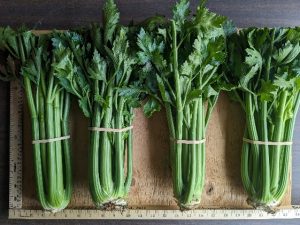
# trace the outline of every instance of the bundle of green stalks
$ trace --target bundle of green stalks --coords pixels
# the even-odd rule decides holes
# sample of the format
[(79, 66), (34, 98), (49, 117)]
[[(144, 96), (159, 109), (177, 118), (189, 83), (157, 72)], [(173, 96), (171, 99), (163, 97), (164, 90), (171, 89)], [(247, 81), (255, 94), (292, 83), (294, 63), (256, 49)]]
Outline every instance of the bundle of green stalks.
[(52, 67), (53, 57), (51, 43), (51, 34), (35, 36), (31, 31), (21, 30), (15, 31), (9, 28), (0, 28), (0, 51), (6, 60), (6, 64), (0, 67), (1, 78), (5, 80), (19, 79), (24, 87), (31, 118), (33, 149), (33, 161), (34, 165), (37, 197), (43, 208), (54, 212), (59, 211), (67, 207), (71, 197), (72, 185), (71, 160), (69, 138), (69, 128), (68, 123), (69, 119), (70, 97), (68, 93), (63, 90), (53, 72), (55, 68)]
[(140, 82), (144, 86), (135, 88), (148, 95), (148, 100), (144, 106), (144, 111), (147, 116), (151, 116), (156, 111), (160, 110), (163, 105), (166, 111), (170, 135), (171, 156), (171, 163), (174, 194), (179, 206), (183, 209), (190, 209), (199, 206), (205, 181), (205, 133), (211, 113), (217, 101), (219, 92), (222, 87), (221, 81), (222, 75), (221, 68), (226, 58), (225, 35), (224, 27), (226, 18), (213, 13), (204, 7), (204, 2), (198, 7), (195, 15), (190, 15), (189, 0), (180, 0), (173, 9), (173, 18), (169, 20), (159, 17), (149, 19), (145, 22), (137, 37), (138, 61), (140, 69), (138, 73)]
[(276, 206), (280, 205), (281, 201), (285, 194), (289, 181), (292, 140), (295, 121), (300, 102), (300, 95), (299, 91), (300, 85), (300, 48), (299, 44), (300, 36), (300, 30), (297, 28), (286, 28), (266, 29), (251, 28), (240, 31), (238, 34), (233, 34), (229, 39), (228, 43), (229, 61), (229, 72), (227, 76), (229, 82), (234, 85), (233, 97), (241, 103), (246, 115), (246, 126), (242, 151), (241, 166), (241, 174), (244, 187), (249, 196), (248, 203), (255, 207), (261, 207), (267, 210), (273, 210)]
[(93, 24), (90, 28), (73, 32), (57, 33), (52, 40), (55, 51), (55, 67), (54, 74), (60, 81), (61, 85), (78, 99), (79, 105), (85, 116), (90, 119), (89, 173), (89, 183), (91, 195), (96, 206), (102, 208), (121, 206), (126, 204), (125, 198), (129, 191), (131, 185), (132, 175), (132, 135), (133, 107), (139, 106), (139, 102), (138, 95), (129, 97), (125, 95), (131, 82), (132, 66), (135, 62), (134, 55), (131, 53), (127, 37), (129, 28), (119, 25), (119, 13), (115, 3), (111, 0), (107, 0), (104, 6), (103, 13), (103, 26)]

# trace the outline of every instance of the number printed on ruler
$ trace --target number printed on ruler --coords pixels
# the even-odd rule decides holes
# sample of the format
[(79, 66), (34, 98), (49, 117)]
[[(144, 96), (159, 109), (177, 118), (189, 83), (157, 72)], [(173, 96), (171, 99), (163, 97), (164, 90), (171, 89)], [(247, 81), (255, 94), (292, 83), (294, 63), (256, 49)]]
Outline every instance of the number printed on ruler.
[(22, 137), (23, 123), (22, 124), (23, 116), (23, 93), (21, 85), (16, 81), (12, 81), (10, 84), (10, 127), (9, 156), (9, 209), (18, 208), (22, 208), (22, 141), (23, 141)]

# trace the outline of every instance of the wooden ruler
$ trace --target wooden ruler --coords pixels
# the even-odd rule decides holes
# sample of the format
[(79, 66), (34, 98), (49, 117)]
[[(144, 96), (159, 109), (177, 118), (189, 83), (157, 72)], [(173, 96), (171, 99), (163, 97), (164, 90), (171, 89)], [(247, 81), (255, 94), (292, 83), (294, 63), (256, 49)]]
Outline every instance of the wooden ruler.
[(295, 206), (285, 209), (281, 209), (274, 214), (267, 213), (261, 210), (244, 209), (203, 209), (187, 211), (171, 210), (160, 210), (130, 209), (122, 211), (105, 211), (90, 209), (67, 209), (61, 212), (55, 213), (39, 210), (24, 209), (22, 206), (22, 160), (23, 140), (22, 136), (23, 124), (23, 93), (21, 85), (17, 81), (11, 82), (10, 93), (10, 142), (9, 191), (9, 218), (12, 219), (109, 219), (158, 220), (168, 219), (169, 220), (224, 220), (247, 219), (287, 219), (300, 218), (300, 206)]
[(192, 210), (188, 211), (170, 210), (135, 210), (113, 211), (89, 210), (65, 210), (61, 212), (55, 213), (48, 212), (40, 210), (34, 210), (12, 209), (9, 210), (9, 218), (14, 219), (89, 219), (96, 220), (94, 219), (133, 220), (203, 220), (227, 220), (262, 219), (291, 219), (300, 218), (300, 209), (297, 205), (292, 208), (286, 209), (282, 209), (273, 214), (271, 214), (261, 210), (232, 210), (214, 209)]
[(10, 149), (9, 156), (9, 209), (22, 209), (22, 144), (23, 140), (22, 136), (23, 124), (23, 93), (21, 85), (16, 81), (11, 81), (10, 84), (10, 130), (9, 151)]

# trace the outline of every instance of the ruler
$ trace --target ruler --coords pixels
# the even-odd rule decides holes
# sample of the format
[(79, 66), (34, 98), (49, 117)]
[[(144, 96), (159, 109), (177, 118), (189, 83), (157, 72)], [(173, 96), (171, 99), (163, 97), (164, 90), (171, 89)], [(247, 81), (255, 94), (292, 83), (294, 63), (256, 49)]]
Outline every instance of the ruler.
[(89, 219), (94, 220), (98, 219), (121, 220), (224, 220), (259, 219), (291, 219), (300, 218), (300, 210), (299, 206), (295, 206), (287, 209), (282, 209), (273, 214), (260, 210), (249, 209), (245, 210), (213, 209), (208, 209), (184, 211), (174, 210), (134, 210), (112, 211), (90, 210), (65, 210), (61, 212), (55, 213), (48, 212), (40, 210), (9, 209), (9, 218), (14, 219)]
[(300, 218), (300, 206), (295, 206), (278, 210), (274, 215), (261, 210), (247, 209), (203, 209), (186, 211), (174, 210), (163, 210), (129, 209), (121, 211), (106, 211), (91, 209), (66, 209), (61, 212), (53, 213), (41, 210), (24, 209), (22, 206), (22, 158), (23, 140), (22, 136), (23, 124), (23, 93), (21, 85), (16, 80), (10, 83), (10, 133), (9, 174), (9, 218), (14, 219), (88, 219), (131, 220), (217, 220), (227, 220), (250, 219), (289, 219)]
[(22, 140), (23, 120), (23, 93), (21, 85), (16, 81), (11, 81), (10, 84), (10, 125), (9, 156), (9, 209), (22, 209), (22, 144), (23, 138)]

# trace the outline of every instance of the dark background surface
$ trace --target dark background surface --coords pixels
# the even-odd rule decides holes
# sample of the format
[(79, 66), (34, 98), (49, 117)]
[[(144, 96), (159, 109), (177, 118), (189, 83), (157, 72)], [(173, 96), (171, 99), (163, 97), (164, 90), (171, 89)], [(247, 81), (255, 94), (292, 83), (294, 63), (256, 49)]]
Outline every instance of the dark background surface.
[[(101, 21), (101, 8), (104, 0), (46, 0), (42, 1), (36, 0), (0, 0), (0, 26), (11, 25), (9, 26), (17, 27), (24, 24), (31, 28), (38, 29), (66, 29), (89, 24), (90, 22)], [(8, 196), (8, 148), (9, 126), (9, 87), (7, 83), (0, 82), (0, 224), (101, 224), (122, 224), (126, 225), (133, 224), (140, 224), (144, 225), (155, 224), (204, 224), (208, 225), (227, 224), (235, 225), (240, 224), (248, 225), (253, 224), (291, 224), (296, 225), (300, 224), (300, 220), (284, 220), (248, 221), (99, 221), (27, 221), (7, 220)], [(207, 6), (212, 10), (229, 17), (239, 27), (260, 26), (272, 27), (289, 26), (295, 26), (300, 25), (300, 0), (209, 0)], [(139, 21), (150, 15), (159, 14), (170, 15), (171, 7), (174, 4), (175, 0), (118, 0), (117, 2), (121, 12), (122, 22), (126, 23), (132, 20)], [(294, 137), (293, 154), (293, 204), (300, 204), (300, 114), (296, 125)], [(194, 10), (198, 1), (192, 0), (192, 5)]]

